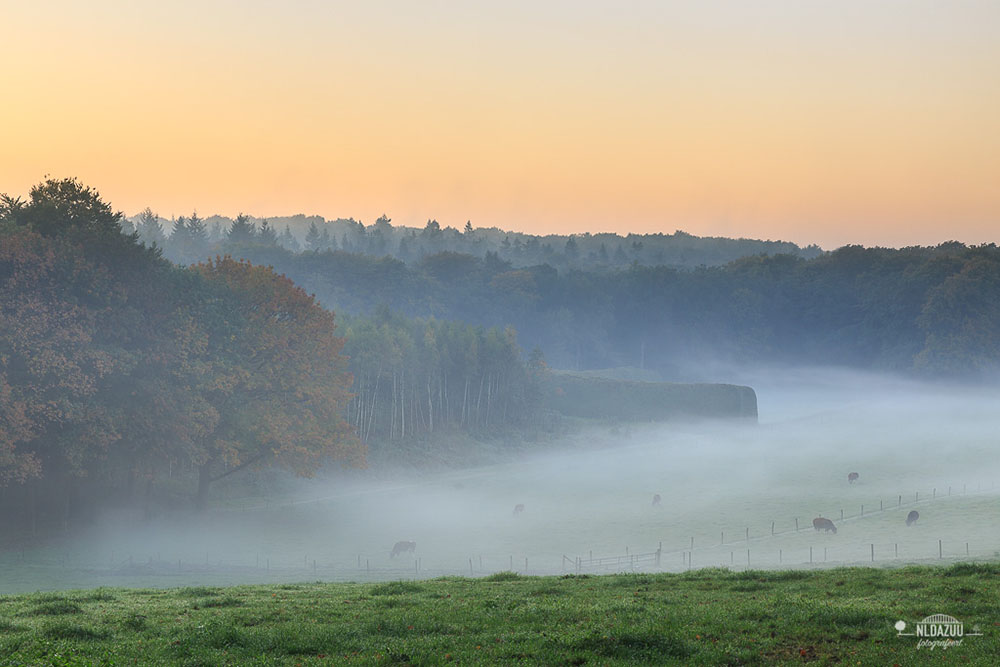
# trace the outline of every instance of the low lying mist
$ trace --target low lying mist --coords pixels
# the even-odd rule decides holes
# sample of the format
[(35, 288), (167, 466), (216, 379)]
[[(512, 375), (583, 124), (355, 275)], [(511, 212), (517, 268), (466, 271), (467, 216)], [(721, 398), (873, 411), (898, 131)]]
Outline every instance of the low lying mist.
[[(204, 514), (174, 513), (145, 521), (129, 513), (108, 513), (64, 538), (3, 555), (0, 593), (101, 586), (163, 586), (316, 580), (379, 580), (448, 575), (482, 575), (504, 570), (542, 574), (569, 572), (666, 571), (715, 566), (742, 568), (813, 567), (870, 563), (880, 566), (945, 559), (993, 559), (1000, 556), (1000, 497), (995, 485), (999, 479), (1000, 389), (924, 384), (883, 376), (832, 370), (757, 371), (731, 380), (755, 387), (760, 423), (645, 424), (597, 426), (510, 463), (464, 470), (332, 473), (313, 480), (277, 480), (270, 496), (241, 499)], [(831, 519), (838, 532), (815, 531), (812, 522), (817, 516)], [(391, 555), (396, 542), (412, 542), (416, 548)], [(916, 509), (920, 519), (908, 527), (905, 518)]]

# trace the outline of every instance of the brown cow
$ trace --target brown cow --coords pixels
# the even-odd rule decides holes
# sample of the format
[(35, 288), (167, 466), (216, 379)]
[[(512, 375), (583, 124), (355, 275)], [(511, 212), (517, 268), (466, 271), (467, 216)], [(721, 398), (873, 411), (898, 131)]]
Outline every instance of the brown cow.
[(919, 519), (919, 513), (915, 510), (910, 511), (906, 519), (906, 526), (910, 526), (914, 523)]
[(394, 558), (394, 557), (405, 552), (415, 552), (416, 543), (412, 541), (399, 541), (394, 546), (389, 556)]
[(814, 529), (817, 531), (824, 530), (828, 532), (831, 531), (835, 534), (837, 533), (837, 529), (831, 520), (824, 518), (820, 517), (813, 520)]
[(654, 494), (652, 501), (652, 506), (659, 506), (661, 503), (661, 496), (658, 494)]
[(859, 479), (859, 473), (855, 472), (850, 472), (848, 476), (848, 482), (852, 484)]
[(517, 515), (523, 512), (525, 508), (524, 504), (518, 504), (514, 506), (513, 515)]

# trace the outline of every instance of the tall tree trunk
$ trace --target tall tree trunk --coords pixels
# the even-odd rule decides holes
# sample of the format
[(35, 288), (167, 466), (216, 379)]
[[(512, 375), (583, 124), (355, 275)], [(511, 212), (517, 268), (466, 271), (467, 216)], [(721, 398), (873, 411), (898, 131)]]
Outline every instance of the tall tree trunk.
[(477, 399), (476, 410), (476, 421), (477, 427), (481, 420), (482, 412), (481, 408), (484, 384), (486, 377), (485, 373), (481, 378), (480, 386)]
[(428, 373), (427, 382), (427, 392), (428, 414), (428, 432), (433, 434), (433, 407), (431, 377)]
[(395, 434), (395, 429), (397, 410), (397, 380), (395, 371), (393, 371), (392, 378), (393, 381), (392, 386), (392, 413), (390, 425), (389, 440), (392, 440)]

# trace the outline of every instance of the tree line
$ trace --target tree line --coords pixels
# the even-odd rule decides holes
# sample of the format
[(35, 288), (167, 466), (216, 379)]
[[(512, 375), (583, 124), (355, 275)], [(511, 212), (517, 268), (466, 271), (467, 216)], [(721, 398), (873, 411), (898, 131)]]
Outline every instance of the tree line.
[[(824, 254), (818, 248), (743, 239), (702, 239), (679, 232), (671, 235), (578, 235), (567, 237), (534, 237), (466, 226), (462, 232), (430, 220), (422, 230), (393, 226), (385, 215), (368, 227), (355, 220), (326, 221), (317, 216), (284, 218), (280, 235), (266, 222), (238, 215), (236, 220), (214, 217), (215, 235), (199, 245), (202, 254), (215, 248), (279, 268), (333, 309), (354, 314), (370, 314), (381, 304), (410, 316), (460, 320), (483, 326), (514, 326), (525, 346), (543, 348), (553, 366), (578, 370), (628, 366), (654, 370), (666, 379), (704, 378), (707, 364), (783, 363), (861, 367), (937, 376), (994, 378), (1000, 362), (1000, 253), (994, 243), (974, 247), (951, 241), (933, 247), (879, 248), (848, 246)], [(198, 257), (160, 234), (157, 238), (176, 261), (195, 261)], [(148, 209), (141, 217), (139, 229), (158, 229), (157, 219)], [(601, 248), (614, 248), (609, 262)], [(300, 244), (292, 228), (305, 235)]]
[(163, 248), (167, 257), (179, 263), (190, 263), (216, 253), (240, 252), (234, 248), (250, 245), (282, 248), (291, 252), (322, 252), (330, 250), (398, 259), (409, 264), (442, 252), (464, 253), (481, 258), (492, 256), (517, 267), (547, 264), (562, 270), (574, 268), (602, 271), (638, 265), (665, 265), (680, 268), (721, 265), (747, 255), (764, 254), (790, 254), (806, 258), (818, 256), (823, 251), (816, 245), (801, 248), (792, 242), (695, 236), (684, 232), (647, 234), (587, 233), (567, 235), (535, 235), (492, 228), (475, 228), (469, 220), (461, 230), (430, 220), (421, 228), (395, 226), (385, 214), (368, 226), (354, 218), (326, 220), (321, 217), (300, 215), (265, 219), (240, 214), (233, 218), (214, 215), (204, 220), (194, 213), (169, 220), (162, 219), (149, 208), (122, 223), (127, 233), (136, 229), (145, 242)]

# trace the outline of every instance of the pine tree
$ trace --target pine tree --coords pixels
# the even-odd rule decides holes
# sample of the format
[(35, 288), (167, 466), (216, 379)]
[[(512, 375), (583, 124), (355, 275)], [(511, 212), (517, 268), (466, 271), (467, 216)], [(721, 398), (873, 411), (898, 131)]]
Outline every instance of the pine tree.
[(277, 245), (277, 235), (266, 219), (262, 223), (257, 237), (260, 244), (268, 246), (273, 246)]
[(147, 206), (139, 215), (137, 227), (141, 240), (148, 246), (156, 245), (162, 248), (165, 244), (166, 238), (162, 227), (159, 222), (159, 216)]
[(187, 220), (184, 216), (180, 216), (174, 221), (170, 237), (170, 241), (171, 245), (178, 249), (182, 249), (187, 244), (190, 234)]
[(287, 223), (279, 239), (280, 245), (293, 252), (299, 252), (301, 248), (300, 245), (290, 231), (290, 227)]
[(305, 237), (305, 246), (307, 251), (317, 252), (317, 251), (321, 250), (321, 237), (319, 231), (315, 222), (312, 222), (308, 231)]
[(256, 230), (254, 225), (248, 216), (240, 213), (237, 217), (228, 231), (227, 237), (227, 241), (234, 244), (243, 243), (250, 243), (254, 241), (256, 236)]

